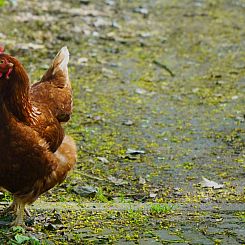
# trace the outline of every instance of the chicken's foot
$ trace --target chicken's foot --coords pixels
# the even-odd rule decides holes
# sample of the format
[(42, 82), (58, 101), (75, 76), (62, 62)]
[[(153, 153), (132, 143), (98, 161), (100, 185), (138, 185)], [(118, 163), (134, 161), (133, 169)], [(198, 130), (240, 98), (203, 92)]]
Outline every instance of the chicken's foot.
[(10, 226), (20, 226), (25, 227), (24, 220), (25, 204), (21, 202), (17, 201), (16, 202), (16, 210), (15, 214), (16, 216), (15, 220), (10, 223)]
[(25, 208), (25, 203), (20, 199), (15, 197), (13, 203), (11, 204), (12, 208), (10, 209), (14, 209), (14, 215), (16, 216), (14, 220), (10, 223), (9, 222), (9, 226), (20, 226), (27, 230), (34, 231), (34, 229), (25, 225), (24, 218), (24, 214), (26, 213), (29, 217), (30, 215), (29, 211)]

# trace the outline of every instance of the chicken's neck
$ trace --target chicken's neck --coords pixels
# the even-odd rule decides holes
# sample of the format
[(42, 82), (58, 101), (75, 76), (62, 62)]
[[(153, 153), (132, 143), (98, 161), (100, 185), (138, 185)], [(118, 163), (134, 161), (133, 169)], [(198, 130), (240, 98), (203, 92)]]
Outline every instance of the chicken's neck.
[(22, 66), (20, 67), (15, 67), (15, 68), (12, 72), (10, 77), (7, 81), (7, 83), (6, 87), (4, 91), (3, 102), (8, 112), (9, 112), (18, 120), (28, 124), (33, 123), (33, 122), (35, 115), (33, 107), (30, 101), (30, 94), (29, 96), (30, 90), (29, 79), (27, 74), (23, 67)]

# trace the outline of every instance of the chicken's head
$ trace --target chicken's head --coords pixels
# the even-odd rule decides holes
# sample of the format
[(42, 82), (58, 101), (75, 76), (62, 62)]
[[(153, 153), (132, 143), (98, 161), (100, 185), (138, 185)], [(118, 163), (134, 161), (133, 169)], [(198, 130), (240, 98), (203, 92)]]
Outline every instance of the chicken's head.
[(13, 69), (13, 63), (9, 61), (8, 56), (7, 56), (2, 52), (4, 52), (4, 48), (0, 46), (0, 78), (4, 76), (5, 76), (6, 79), (9, 79), (9, 76)]

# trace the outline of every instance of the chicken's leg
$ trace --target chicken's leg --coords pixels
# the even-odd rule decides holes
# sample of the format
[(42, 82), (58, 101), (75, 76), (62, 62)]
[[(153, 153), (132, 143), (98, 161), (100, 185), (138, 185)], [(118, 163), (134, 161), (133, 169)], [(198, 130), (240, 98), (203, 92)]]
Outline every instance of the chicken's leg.
[(16, 209), (15, 213), (16, 217), (14, 221), (11, 222), (10, 226), (20, 226), (25, 227), (24, 220), (25, 207), (25, 203), (21, 202), (22, 201), (18, 199), (14, 202), (16, 202)]

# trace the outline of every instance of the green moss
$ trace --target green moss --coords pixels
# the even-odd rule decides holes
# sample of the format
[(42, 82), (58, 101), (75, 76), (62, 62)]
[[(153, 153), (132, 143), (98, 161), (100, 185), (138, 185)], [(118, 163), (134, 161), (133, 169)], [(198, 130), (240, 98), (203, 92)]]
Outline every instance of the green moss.
[[(47, 239), (57, 244), (67, 244), (83, 242), (85, 244), (106, 243), (113, 244), (122, 239), (137, 242), (148, 232), (154, 234), (154, 230), (179, 225), (174, 222), (169, 222), (165, 216), (165, 203), (175, 203), (198, 204), (208, 200), (216, 203), (223, 202), (244, 202), (244, 193), (233, 187), (242, 185), (239, 173), (244, 172), (244, 131), (242, 127), (244, 103), (242, 85), (245, 73), (244, 69), (245, 53), (242, 43), (243, 37), (244, 16), (242, 8), (219, 1), (208, 1), (195, 6), (188, 2), (175, 1), (167, 3), (158, 0), (153, 7), (149, 2), (145, 4), (149, 11), (149, 15), (144, 17), (133, 10), (141, 5), (140, 1), (120, 1), (116, 2), (117, 14), (110, 6), (92, 1), (88, 4), (92, 15), (99, 11), (109, 16), (119, 24), (120, 28), (109, 26), (102, 28), (93, 26), (95, 16), (83, 16), (83, 21), (76, 14), (71, 18), (67, 11), (74, 11), (74, 7), (81, 8), (80, 4), (74, 2), (68, 3), (63, 10), (51, 9), (47, 11), (37, 6), (34, 2), (30, 4), (33, 19), (24, 22), (15, 20), (15, 16), (25, 11), (24, 5), (18, 3), (18, 11), (13, 11), (9, 8), (1, 8), (0, 20), (5, 24), (0, 27), (0, 33), (7, 36), (0, 39), (1, 43), (6, 41), (6, 49), (22, 60), (33, 81), (39, 80), (58, 49), (67, 44), (71, 53), (71, 62), (69, 68), (74, 94), (74, 112), (71, 120), (66, 126), (66, 132), (75, 138), (78, 149), (78, 164), (64, 184), (51, 190), (42, 197), (45, 201), (62, 202), (73, 201), (81, 204), (90, 201), (108, 203), (119, 197), (119, 201), (133, 203), (135, 199), (156, 202), (155, 213), (137, 211), (119, 212), (108, 210), (108, 212), (61, 212), (64, 227), (51, 231), (42, 226), (43, 220), (34, 225), (43, 240)], [(225, 183), (225, 190), (205, 190), (198, 185), (203, 175)], [(84, 198), (74, 193), (73, 188), (77, 185), (89, 185), (97, 187), (99, 191), (95, 198)], [(25, 43), (44, 43), (45, 49), (35, 50), (22, 48)], [(108, 180), (109, 175), (126, 180), (128, 184), (118, 186)], [(41, 16), (56, 13), (51, 26), (48, 21), (41, 21)], [(126, 153), (128, 148), (144, 150), (145, 154), (132, 155)], [(73, 32), (77, 27), (91, 31), (92, 35)], [(194, 221), (201, 221), (206, 213), (194, 214)], [(77, 62), (82, 57), (88, 57), (88, 62), (82, 65)], [(10, 196), (2, 196), (0, 201), (10, 201)], [(156, 224), (159, 212), (165, 217)], [(138, 183), (141, 176), (145, 179), (145, 184)], [(46, 217), (52, 217), (51, 213), (45, 212)], [(125, 125), (126, 121), (132, 121), (132, 125)], [(104, 162), (97, 157), (103, 157), (108, 160)], [(157, 195), (155, 199), (150, 197), (152, 193)], [(110, 231), (103, 229), (105, 223)], [(181, 189), (175, 194), (176, 187)], [(87, 233), (82, 231), (88, 227)], [(166, 66), (175, 76), (171, 75)], [(6, 18), (11, 14), (12, 18)]]

